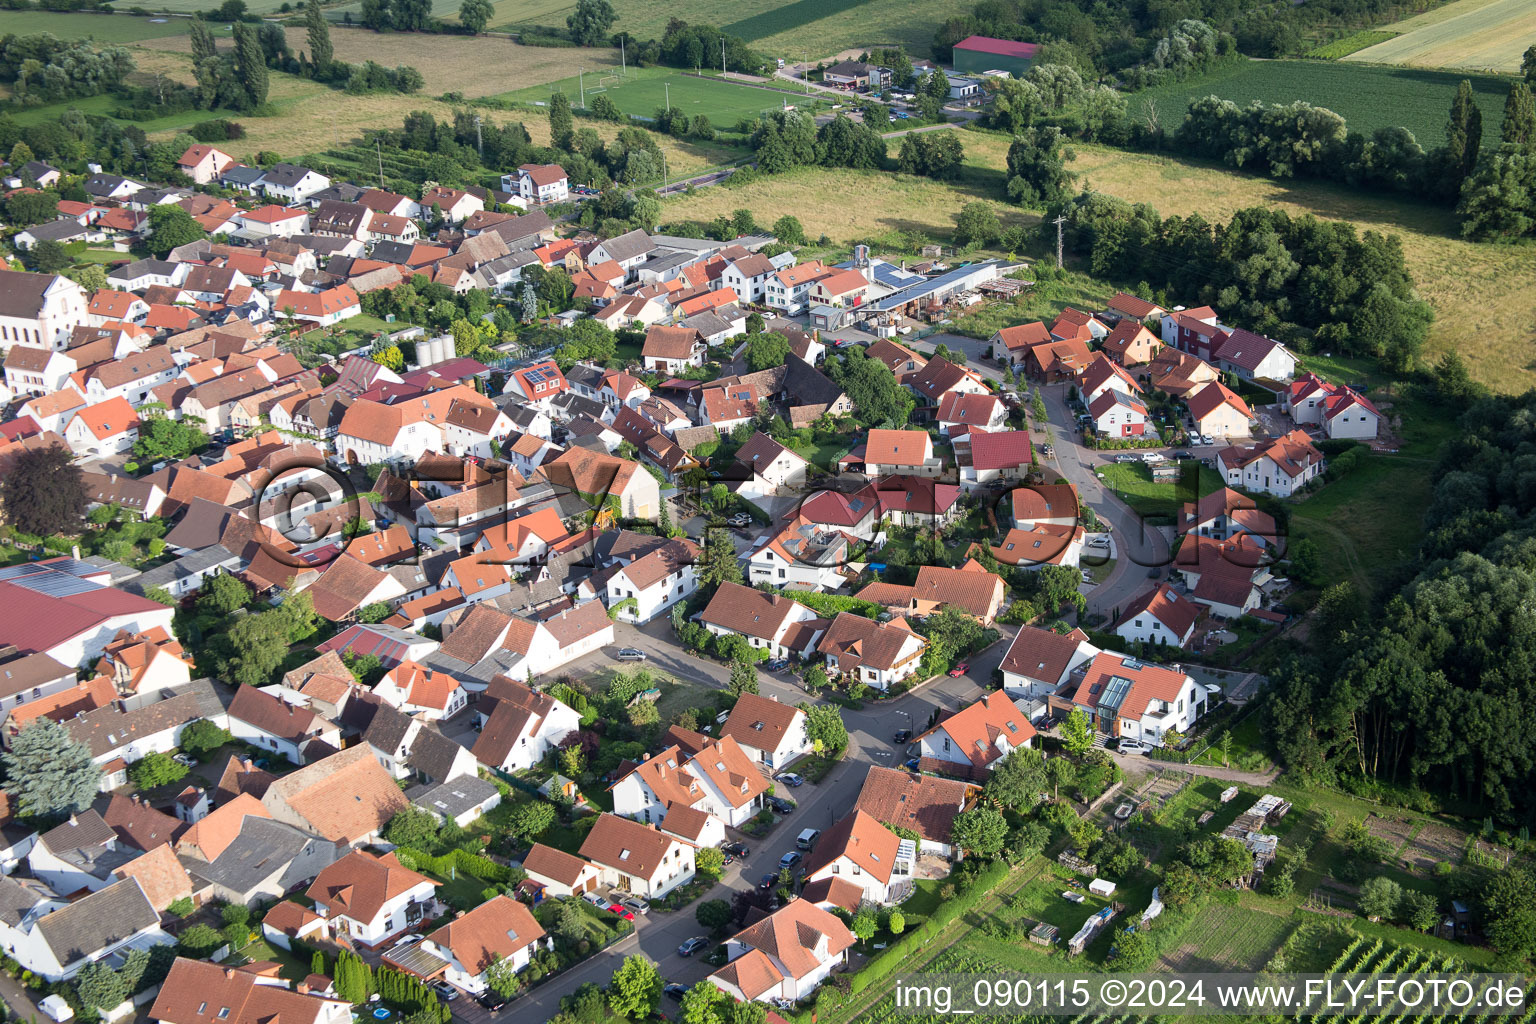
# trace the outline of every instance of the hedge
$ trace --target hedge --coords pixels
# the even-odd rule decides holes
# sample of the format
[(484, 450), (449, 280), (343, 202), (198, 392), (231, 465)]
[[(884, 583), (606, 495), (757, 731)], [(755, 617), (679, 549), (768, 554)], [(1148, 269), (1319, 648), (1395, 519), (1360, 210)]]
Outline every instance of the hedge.
[(940, 905), (928, 919), (909, 932), (905, 933), (878, 956), (870, 960), (864, 969), (852, 975), (850, 981), (850, 994), (857, 994), (895, 971), (904, 959), (933, 937), (937, 935), (960, 915), (972, 909), (1010, 873), (1010, 866), (998, 859), (978, 874), (967, 891)]
[(874, 602), (859, 599), (851, 596), (819, 593), (804, 593), (796, 592), (783, 594), (805, 605), (814, 611), (826, 615), (835, 615), (840, 612), (850, 612), (870, 618), (876, 619), (886, 611), (885, 607)]
[(428, 871), (441, 875), (451, 875), (456, 871), (470, 874), (484, 881), (502, 883), (512, 879), (512, 869), (497, 863), (484, 856), (472, 854), (460, 849), (441, 856), (433, 856), (411, 848), (401, 847), (395, 851), (403, 866), (416, 871)]

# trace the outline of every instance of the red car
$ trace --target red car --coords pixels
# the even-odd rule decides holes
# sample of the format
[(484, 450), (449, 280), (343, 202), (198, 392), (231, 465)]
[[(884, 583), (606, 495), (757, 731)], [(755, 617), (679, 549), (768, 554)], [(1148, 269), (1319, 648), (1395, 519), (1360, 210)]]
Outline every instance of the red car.
[(621, 905), (616, 903), (611, 905), (607, 908), (612, 912), (624, 919), (631, 922), (635, 920), (634, 913)]
[(965, 674), (969, 668), (968, 663), (960, 663), (952, 668), (948, 674), (951, 677), (959, 677)]

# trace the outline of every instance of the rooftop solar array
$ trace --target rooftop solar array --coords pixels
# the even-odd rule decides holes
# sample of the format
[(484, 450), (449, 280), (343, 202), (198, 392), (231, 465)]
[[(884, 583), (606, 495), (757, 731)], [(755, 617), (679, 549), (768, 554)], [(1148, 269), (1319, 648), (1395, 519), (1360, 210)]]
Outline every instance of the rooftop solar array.
[(100, 584), (84, 578), (84, 574), (99, 572), (96, 568), (86, 563), (73, 560), (63, 560), (45, 565), (30, 563), (12, 566), (0, 570), (0, 582), (9, 582), (50, 597), (63, 597), (86, 593), (101, 589)]

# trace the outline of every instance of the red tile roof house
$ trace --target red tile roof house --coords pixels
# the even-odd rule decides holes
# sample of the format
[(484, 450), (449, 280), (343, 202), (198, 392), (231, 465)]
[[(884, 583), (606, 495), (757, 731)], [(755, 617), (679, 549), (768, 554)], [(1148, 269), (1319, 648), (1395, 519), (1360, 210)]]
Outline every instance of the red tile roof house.
[(1282, 396), (1282, 405), (1298, 426), (1320, 427), (1329, 438), (1373, 439), (1378, 434), (1381, 418), (1379, 410), (1359, 393), (1343, 385), (1335, 385), (1308, 372), (1291, 383)]
[(1324, 470), (1324, 457), (1304, 432), (1298, 429), (1276, 439), (1251, 446), (1227, 448), (1218, 453), (1218, 465), (1228, 485), (1287, 498), (1307, 485)]
[(553, 359), (512, 371), (508, 376), (502, 394), (515, 396), (525, 403), (548, 411), (550, 401), (570, 388), (565, 377)]
[(1287, 382), (1294, 376), (1297, 363), (1295, 358), (1280, 342), (1239, 328), (1230, 331), (1218, 338), (1212, 360), (1223, 370), (1247, 379), (1260, 378)]
[[(691, 756), (675, 745), (642, 762), (612, 785), (614, 813), (648, 823), (665, 824), (678, 807), (691, 808), (719, 819), (721, 825), (739, 828), (764, 808), (772, 786), (758, 765), (730, 736), (715, 740), (707, 738)], [(680, 830), (669, 826), (668, 830), (676, 833)], [(715, 832), (723, 837), (723, 827)]]
[(474, 995), (488, 991), (487, 971), (495, 964), (506, 960), (515, 972), (525, 969), (536, 952), (553, 948), (553, 940), (538, 923), (525, 905), (506, 895), (501, 895), (465, 913), (427, 935), (418, 948), (443, 961), (442, 979)]
[[(516, 771), (531, 767), (580, 729), (580, 715), (566, 704), (544, 693), (536, 693), (523, 684), (507, 677), (498, 676), (489, 683), (475, 707), (481, 723), (480, 733), (473, 747), (474, 756), (482, 763), (503, 771)], [(472, 624), (466, 629), (479, 629), (479, 624)]]
[(98, 457), (120, 453), (132, 448), (139, 435), (140, 420), (137, 413), (125, 397), (117, 396), (79, 410), (75, 416), (65, 427), (63, 436), (73, 452), (79, 456)]
[(871, 765), (854, 807), (890, 828), (910, 830), (918, 835), (917, 850), (919, 854), (932, 854), (946, 858), (957, 858), (960, 852), (953, 844), (952, 829), (955, 815), (976, 803), (980, 796), (980, 788), (968, 782)]
[(796, 707), (756, 694), (743, 693), (738, 700), (720, 731), (720, 736), (731, 738), (751, 757), (772, 769), (779, 770), (814, 751), (814, 745), (807, 734), (807, 719), (805, 713)]
[(828, 674), (835, 677), (841, 675), (875, 689), (883, 691), (912, 676), (918, 671), (926, 642), (914, 632), (904, 618), (898, 616), (883, 624), (850, 612), (839, 612), (817, 645), (817, 651), (824, 656)]
[(1111, 388), (1106, 390), (1087, 408), (1096, 432), (1108, 438), (1139, 438), (1147, 433), (1149, 418), (1147, 406), (1139, 399)]
[(1159, 337), (1141, 323), (1128, 319), (1122, 321), (1103, 341), (1103, 351), (1109, 359), (1124, 367), (1134, 367), (1149, 363), (1163, 346)]
[(1207, 382), (1186, 396), (1185, 403), (1197, 432), (1207, 436), (1224, 438), (1231, 437), (1245, 438), (1250, 437), (1254, 414), (1242, 398), (1219, 382)]
[(915, 585), (908, 586), (879, 582), (868, 585), (855, 596), (884, 605), (894, 613), (924, 618), (946, 606), (955, 608), (975, 618), (984, 625), (990, 624), (1000, 610), (1006, 591), (1006, 586), (1001, 578), (987, 571), (975, 559), (968, 559), (963, 567), (920, 566)]
[(240, 968), (177, 957), (146, 1017), (161, 1024), (273, 1024), (280, 1019), (285, 1024), (349, 1024), (352, 1006), (346, 1001), (289, 989), (290, 982), (251, 970), (255, 965)]
[(1124, 394), (1134, 396), (1142, 394), (1143, 389), (1123, 368), (1100, 353), (1096, 353), (1088, 365), (1077, 375), (1076, 383), (1082, 402), (1090, 404), (1108, 389), (1117, 390)]
[(1028, 430), (977, 433), (969, 435), (968, 451), (962, 455), (957, 449), (957, 457), (961, 462), (959, 475), (961, 490), (970, 491), (983, 486), (1019, 480), (1029, 473), (1034, 463), (1034, 455)]
[(468, 703), (467, 691), (456, 678), (443, 671), (431, 671), (414, 661), (407, 660), (389, 669), (374, 687), (374, 693), (386, 702), (408, 714), (426, 721), (435, 721), (451, 717), (464, 709)]
[(1007, 410), (1000, 399), (992, 395), (957, 391), (950, 391), (943, 395), (939, 403), (936, 420), (941, 433), (948, 437), (955, 438), (977, 430), (987, 432), (1001, 430), (1006, 420)]
[(350, 284), (343, 284), (336, 287), (313, 293), (280, 290), (272, 299), (273, 314), (310, 322), (325, 327), (357, 315), (361, 312), (360, 298)]
[(695, 846), (662, 832), (653, 825), (644, 825), (612, 813), (603, 813), (580, 847), (580, 855), (599, 868), (602, 883), (622, 888), (645, 899), (655, 899), (690, 881), (695, 875)]
[(197, 184), (204, 185), (216, 180), (225, 169), (235, 163), (233, 158), (212, 146), (204, 144), (197, 144), (188, 148), (178, 161), (177, 169)]
[(546, 894), (556, 896), (569, 896), (577, 893), (593, 891), (598, 887), (601, 869), (582, 858), (536, 842), (523, 860), (523, 868), (531, 879), (544, 886)]
[(920, 748), (920, 764), (923, 770), (974, 780), (984, 780), (997, 762), (1017, 748), (1031, 746), (1037, 731), (1005, 691), (990, 692), (979, 701), (943, 719), (931, 729), (917, 737)]
[(699, 617), (700, 622), (714, 636), (732, 634), (744, 637), (751, 646), (768, 650), (773, 658), (784, 658), (794, 655), (804, 657), (814, 644), (815, 637), (828, 625), (809, 608), (787, 597), (768, 593), (736, 583), (722, 582)]
[(517, 192), (522, 199), (541, 203), (560, 202), (568, 198), (568, 175), (559, 164), (525, 164), (519, 167), (517, 177)]
[(855, 808), (821, 836), (805, 863), (805, 883), (840, 878), (860, 887), (866, 900), (883, 906), (901, 902), (911, 891), (911, 878), (916, 857), (916, 843), (904, 843), (896, 834), (867, 812)]
[(857, 462), (861, 456), (865, 474), (871, 477), (896, 474), (910, 474), (922, 476), (937, 476), (942, 471), (943, 461), (935, 456), (932, 438), (924, 430), (907, 430), (871, 429), (861, 452), (852, 453), (844, 458), (843, 462)]
[(646, 370), (668, 374), (680, 372), (690, 367), (698, 367), (703, 365), (706, 347), (697, 330), (656, 324), (648, 328), (642, 351), (643, 366)]
[(1166, 314), (1166, 310), (1156, 304), (1124, 292), (1117, 292), (1109, 301), (1106, 308), (1112, 313), (1120, 314), (1127, 319), (1121, 323), (1130, 322), (1137, 326), (1143, 322), (1156, 321)]
[(991, 357), (1000, 360), (1006, 357), (1014, 368), (1022, 367), (1026, 363), (1029, 351), (1036, 345), (1049, 345), (1052, 340), (1048, 329), (1043, 322), (1037, 321), (1000, 329), (989, 340)]
[(1103, 651), (1088, 665), (1070, 697), (1053, 699), (1053, 708), (1058, 701), (1068, 704), (1062, 710), (1078, 707), (1086, 711), (1097, 731), (1113, 737), (1125, 737), (1160, 747), (1168, 731), (1187, 732), (1206, 711), (1208, 689), (1181, 671), (1151, 664), (1118, 654)]
[(229, 708), (229, 730), (235, 738), (281, 755), (298, 766), (306, 763), (304, 749), (313, 740), (318, 739), (333, 751), (342, 748), (341, 734), (338, 726), (305, 708), (299, 707), (249, 686), (239, 688)]
[(1180, 543), (1170, 570), (1181, 574), (1190, 590), (1188, 595), (1195, 603), (1204, 605), (1216, 616), (1228, 619), (1239, 618), (1260, 604), (1260, 587), (1271, 578), (1266, 564), (1272, 556), (1269, 545), (1252, 534), (1240, 534), (1225, 542), (1188, 533)]
[(839, 966), (847, 962), (847, 951), (856, 940), (843, 921), (806, 899), (796, 900), (736, 934), (726, 944), (728, 963), (707, 979), (735, 1000), (769, 1002), (776, 998), (804, 1000)]
[(436, 881), (402, 866), (392, 852), (380, 857), (355, 849), (321, 871), (304, 895), (314, 902), (315, 911), (330, 922), (333, 934), (344, 936), (355, 945), (375, 947), (398, 933), (409, 930), (425, 918), (436, 915)]
[(253, 210), (239, 212), (234, 219), (236, 227), (234, 234), (238, 237), (255, 241), (276, 238), (286, 238), (304, 232), (307, 228), (309, 217), (307, 210), (268, 205)]
[(817, 491), (803, 500), (797, 511), (802, 520), (828, 529), (837, 530), (861, 540), (871, 540), (881, 519), (880, 492), (871, 484), (851, 494), (827, 490)]
[(1166, 583), (1159, 583), (1130, 602), (1122, 611), (1120, 621), (1112, 628), (1116, 634), (1129, 641), (1184, 648), (1192, 638), (1202, 608), (1188, 597), (1180, 594)]
[(937, 408), (945, 396), (951, 393), (985, 395), (989, 392), (980, 375), (963, 366), (959, 366), (939, 357), (934, 357), (905, 383), (913, 393), (922, 407)]
[(1259, 510), (1255, 499), (1228, 488), (1222, 488), (1209, 494), (1197, 502), (1184, 504), (1177, 526), (1179, 536), (1190, 533), (1225, 541), (1243, 534), (1250, 535), (1267, 545), (1279, 537), (1274, 518)]
[(1080, 566), (1085, 530), (1079, 526), (1062, 526), (1046, 524), (1029, 524), (1009, 530), (1000, 543), (991, 546), (990, 551), (999, 562), (1033, 570), (1049, 564), (1076, 568)]
[(1066, 634), (1025, 625), (1016, 634), (1000, 665), (1003, 676), (1003, 692), (1013, 699), (1040, 700), (1057, 691), (1074, 671), (1097, 655), (1099, 651), (1081, 630), (1075, 629)]

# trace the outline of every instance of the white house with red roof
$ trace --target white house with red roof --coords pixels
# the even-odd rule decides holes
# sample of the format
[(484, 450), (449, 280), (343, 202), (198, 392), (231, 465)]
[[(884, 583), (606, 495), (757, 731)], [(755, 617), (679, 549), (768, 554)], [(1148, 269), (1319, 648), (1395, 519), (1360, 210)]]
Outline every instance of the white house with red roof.
[(855, 808), (820, 837), (806, 862), (804, 880), (806, 884), (838, 878), (857, 886), (863, 891), (863, 900), (882, 905), (898, 902), (910, 892), (910, 882), (916, 857), (916, 844), (902, 839), (868, 812)]
[(751, 471), (753, 475), (762, 479), (768, 488), (796, 487), (804, 485), (809, 464), (805, 458), (787, 448), (759, 430), (737, 452), (736, 461)]
[[(801, 1000), (809, 998), (834, 969), (847, 961), (847, 952), (856, 940), (844, 922), (808, 899), (795, 900), (733, 936), (726, 944), (727, 963), (706, 979), (734, 1000), (745, 1002), (779, 999)], [(770, 1010), (767, 1014), (771, 1021), (776, 1015)]]
[(79, 410), (64, 428), (63, 435), (72, 450), (79, 456), (98, 457), (122, 452), (132, 448), (139, 435), (139, 417), (132, 405), (123, 397), (117, 396)]
[(1241, 487), (1249, 491), (1273, 494), (1280, 497), (1290, 497), (1322, 473), (1325, 459), (1304, 431), (1297, 429), (1279, 438), (1249, 446), (1233, 446), (1218, 452), (1218, 466), (1228, 486)]
[(980, 700), (942, 720), (917, 738), (920, 748), (920, 763), (923, 769), (970, 779), (984, 779), (990, 772), (993, 764), (1017, 748), (1030, 746), (1037, 732), (1025, 715), (1002, 690), (990, 692)]
[(374, 693), (386, 702), (408, 714), (427, 721), (434, 721), (451, 717), (464, 709), (468, 703), (467, 692), (457, 679), (443, 671), (431, 671), (415, 661), (406, 660), (388, 670), (374, 687)]
[(130, 292), (110, 289), (103, 289), (91, 295), (87, 307), (87, 322), (90, 326), (99, 327), (112, 322), (142, 324), (149, 314), (149, 305), (140, 297)]
[(656, 899), (692, 879), (695, 873), (695, 848), (692, 844), (662, 832), (653, 825), (647, 826), (615, 814), (606, 813), (601, 815), (580, 848), (579, 854), (599, 868), (601, 881), (649, 899)]
[(210, 145), (204, 144), (195, 144), (187, 149), (177, 162), (177, 169), (200, 185), (205, 185), (216, 180), (224, 170), (235, 163), (234, 158)]
[(751, 647), (767, 649), (773, 657), (805, 656), (827, 625), (811, 609), (785, 596), (765, 592), (738, 583), (722, 582), (708, 604), (699, 614), (699, 622), (713, 635), (737, 635), (746, 639)]
[(818, 260), (810, 260), (805, 263), (781, 269), (766, 281), (764, 293), (764, 303), (770, 307), (792, 316), (802, 312), (806, 307), (812, 286), (818, 280), (837, 272)]
[(959, 475), (961, 489), (968, 491), (986, 485), (1021, 479), (1033, 467), (1034, 455), (1028, 430), (1013, 431), (978, 432), (968, 435), (968, 457), (956, 451), (961, 463)]
[(1094, 658), (1100, 652), (1079, 628), (1065, 634), (1032, 626), (1023, 626), (1015, 636), (1000, 665), (1005, 693), (1013, 699), (1039, 699), (1056, 692), (1072, 672)]
[(1344, 385), (1335, 384), (1307, 372), (1292, 382), (1282, 396), (1282, 405), (1299, 426), (1317, 427), (1329, 438), (1373, 439), (1379, 431), (1381, 416), (1379, 410), (1358, 392)]
[(314, 911), (328, 920), (333, 934), (347, 936), (354, 944), (377, 946), (387, 938), (404, 931), (431, 915), (438, 883), (403, 866), (392, 852), (379, 857), (359, 850), (354, 850), (321, 871), (304, 895), (313, 901)]
[(1090, 404), (1107, 390), (1112, 389), (1131, 396), (1140, 396), (1143, 390), (1125, 369), (1098, 352), (1092, 360), (1077, 376), (1076, 385), (1085, 404)]
[(322, 327), (329, 326), (359, 314), (361, 310), (360, 299), (351, 285), (346, 283), (317, 292), (302, 292), (287, 290), (279, 290), (272, 299), (272, 311), (276, 314), (312, 322)]
[(860, 540), (872, 540), (881, 518), (881, 494), (871, 483), (851, 494), (830, 490), (816, 491), (805, 498), (798, 508), (799, 517), (808, 522), (845, 533)]
[(524, 200), (541, 203), (561, 202), (569, 197), (568, 175), (559, 164), (524, 164), (519, 167), (517, 175), (517, 193)]
[(235, 229), (234, 234), (238, 237), (254, 241), (276, 238), (288, 238), (307, 230), (309, 219), (308, 212), (302, 208), (298, 209), (275, 205), (268, 205), (247, 211), (241, 211), (234, 216)]
[(553, 399), (570, 388), (565, 377), (554, 360), (546, 360), (530, 366), (514, 370), (508, 374), (503, 393), (517, 396), (526, 404), (548, 411)]
[(958, 437), (974, 431), (991, 432), (1001, 430), (1006, 420), (1007, 411), (1000, 399), (993, 395), (951, 391), (944, 394), (939, 403), (936, 421), (942, 434), (948, 437)]
[(1148, 431), (1149, 415), (1146, 405), (1136, 396), (1127, 394), (1113, 388), (1106, 388), (1087, 408), (1096, 432), (1103, 436), (1111, 438), (1138, 438), (1144, 436)]
[(1187, 732), (1207, 710), (1209, 689), (1180, 670), (1151, 664), (1112, 652), (1102, 652), (1089, 663), (1070, 698), (1071, 706), (1085, 710), (1097, 731), (1113, 737), (1123, 737), (1158, 746), (1169, 731)]
[(484, 209), (484, 201), (479, 197), (469, 192), (438, 185), (425, 190), (420, 201), (424, 215), (435, 208), (449, 223), (460, 223), (475, 213)]
[(1120, 620), (1113, 629), (1116, 634), (1129, 641), (1151, 644), (1163, 644), (1183, 648), (1191, 641), (1201, 608), (1187, 596), (1180, 594), (1166, 583), (1160, 583), (1134, 599), (1122, 612)]
[(1225, 332), (1225, 328), (1219, 324), (1217, 313), (1209, 305), (1194, 308), (1178, 309), (1165, 313), (1160, 320), (1162, 340), (1165, 345), (1210, 361), (1217, 336)]
[(1255, 414), (1241, 397), (1218, 381), (1204, 383), (1186, 396), (1185, 403), (1197, 432), (1212, 437), (1249, 437)]

